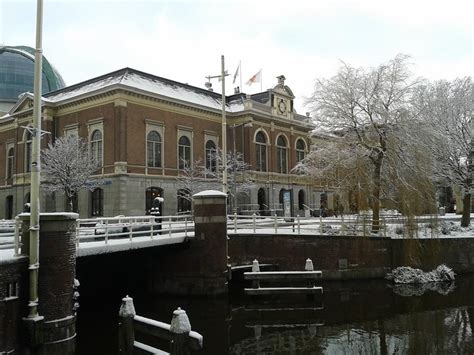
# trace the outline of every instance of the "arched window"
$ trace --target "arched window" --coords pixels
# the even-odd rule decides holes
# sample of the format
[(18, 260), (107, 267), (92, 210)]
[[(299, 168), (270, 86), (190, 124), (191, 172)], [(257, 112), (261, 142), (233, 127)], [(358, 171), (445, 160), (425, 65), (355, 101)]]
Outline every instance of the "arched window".
[(280, 173), (287, 173), (288, 169), (287, 168), (287, 144), (285, 139), (283, 135), (280, 135), (277, 140), (277, 172)]
[(259, 171), (267, 171), (266, 147), (266, 139), (265, 134), (261, 131), (256, 134), (255, 140), (256, 142), (256, 170)]
[(206, 143), (205, 148), (205, 165), (207, 170), (211, 172), (216, 172), (217, 170), (217, 159), (216, 155), (217, 151), (214, 141), (210, 140), (209, 139)]
[(178, 144), (178, 149), (179, 169), (183, 169), (186, 167), (190, 167), (191, 165), (191, 144), (189, 138), (185, 136), (181, 136), (179, 139)]
[(164, 191), (162, 188), (158, 187), (150, 187), (146, 189), (146, 193), (145, 198), (146, 203), (145, 207), (146, 211), (145, 211), (147, 215), (151, 213), (150, 212), (152, 205), (154, 199), (159, 196), (162, 197), (164, 196)]
[(162, 142), (161, 137), (159, 133), (155, 131), (151, 131), (147, 137), (147, 163), (148, 167), (161, 167), (161, 162)]
[(296, 161), (297, 163), (303, 160), (305, 156), (305, 144), (303, 140), (302, 139), (298, 139), (296, 143)]
[(191, 210), (191, 194), (189, 190), (190, 189), (183, 188), (185, 189), (179, 189), (177, 192), (177, 212), (179, 213), (183, 213), (190, 212)]
[(97, 188), (92, 191), (91, 192), (91, 205), (90, 214), (92, 217), (96, 217), (103, 216), (103, 202), (104, 196), (103, 189), (99, 188)]
[(25, 171), (30, 173), (31, 169), (32, 149), (32, 134), (28, 131), (27, 130), (25, 137)]
[(102, 157), (103, 153), (102, 138), (102, 132), (97, 129), (92, 132), (90, 142), (90, 149), (92, 157), (96, 160), (98, 166), (102, 166)]
[(6, 177), (7, 179), (11, 179), (13, 175), (14, 159), (14, 148), (12, 147), (8, 150), (7, 155), (7, 162)]
[(304, 190), (299, 190), (298, 195), (298, 208), (299, 210), (303, 210), (304, 209), (305, 201), (305, 195)]

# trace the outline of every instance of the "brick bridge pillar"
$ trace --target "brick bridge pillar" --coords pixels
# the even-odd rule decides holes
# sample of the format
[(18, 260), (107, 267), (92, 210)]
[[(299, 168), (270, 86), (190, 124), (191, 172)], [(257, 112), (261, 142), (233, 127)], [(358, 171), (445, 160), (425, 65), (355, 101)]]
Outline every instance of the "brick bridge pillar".
[(220, 191), (209, 190), (198, 193), (193, 196), (194, 205), (195, 237), (191, 239), (187, 243), (173, 246), (168, 249), (161, 247), (154, 251), (152, 266), (151, 287), (154, 292), (161, 293), (192, 295), (219, 295), (227, 292), (227, 248), (226, 195)]
[[(75, 313), (73, 309), (73, 300), (76, 259), (76, 221), (79, 216), (75, 213), (40, 213), (39, 259), (38, 294), (38, 314), (43, 317), (41, 321), (24, 318), (26, 341), (29, 345), (30, 353), (37, 354), (74, 354), (76, 333), (75, 326)], [(29, 254), (29, 214), (21, 214), (20, 217), (23, 221), (22, 236), (22, 254)]]
[(227, 293), (228, 251), (227, 230), (226, 193), (212, 190), (208, 190), (197, 193), (193, 196), (194, 208), (195, 230), (195, 237), (193, 241), (197, 249), (201, 259), (200, 263), (202, 275), (205, 275), (206, 287), (212, 294)]

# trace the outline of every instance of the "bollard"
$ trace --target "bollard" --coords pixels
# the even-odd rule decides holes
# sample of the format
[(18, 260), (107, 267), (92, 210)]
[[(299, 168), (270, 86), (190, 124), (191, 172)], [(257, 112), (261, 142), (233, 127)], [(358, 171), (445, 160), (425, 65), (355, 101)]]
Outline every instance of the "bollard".
[(256, 215), (254, 212), (252, 216), (253, 231), (255, 234), (256, 230)]
[[(314, 271), (314, 269), (313, 265), (312, 260), (308, 258), (306, 261), (305, 266), (305, 271)], [(307, 281), (308, 287), (313, 287), (315, 286), (314, 281), (314, 279), (308, 279)]]
[(133, 322), (136, 314), (132, 298), (127, 295), (127, 296), (122, 299), (122, 303), (119, 312), (119, 353), (122, 354), (132, 355), (133, 353), (134, 342), (135, 340)]
[(170, 326), (170, 355), (187, 355), (190, 353), (188, 345), (189, 334), (191, 330), (191, 326), (187, 315), (185, 311), (178, 307), (173, 313), (173, 315)]
[[(252, 272), (260, 272), (260, 270), (259, 263), (257, 259), (254, 259), (253, 261), (252, 268)], [(253, 280), (252, 285), (254, 289), (256, 289), (260, 288), (259, 280)]]

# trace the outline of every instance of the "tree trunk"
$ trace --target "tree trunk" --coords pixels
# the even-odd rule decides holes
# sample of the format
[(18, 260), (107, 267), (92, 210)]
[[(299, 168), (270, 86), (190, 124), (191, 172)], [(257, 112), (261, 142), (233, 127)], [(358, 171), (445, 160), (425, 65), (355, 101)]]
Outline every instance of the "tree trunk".
[(382, 157), (379, 156), (374, 163), (374, 167), (373, 182), (374, 185), (372, 193), (372, 213), (373, 211), (372, 220), (372, 233), (378, 233), (380, 229), (380, 201), (381, 181), (381, 177)]
[(471, 201), (471, 195), (470, 193), (466, 193), (463, 198), (463, 209), (461, 221), (461, 227), (466, 227), (470, 225)]

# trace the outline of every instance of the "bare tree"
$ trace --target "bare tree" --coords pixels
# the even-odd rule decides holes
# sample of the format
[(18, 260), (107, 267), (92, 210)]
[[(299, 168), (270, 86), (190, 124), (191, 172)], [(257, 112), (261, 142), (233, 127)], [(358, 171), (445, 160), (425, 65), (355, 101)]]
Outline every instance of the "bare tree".
[(369, 198), (373, 213), (372, 232), (378, 232), (380, 223), (380, 204), (383, 182), (382, 178), (388, 154), (392, 151), (395, 158), (395, 145), (399, 140), (395, 137), (401, 133), (400, 127), (410, 118), (409, 111), (410, 97), (413, 89), (417, 84), (419, 80), (412, 80), (408, 67), (408, 57), (404, 55), (398, 55), (387, 63), (371, 69), (354, 68), (346, 64), (342, 66), (336, 76), (329, 79), (320, 79), (316, 81), (314, 92), (307, 102), (314, 115), (315, 122), (319, 131), (340, 136), (345, 143), (345, 150), (356, 150), (362, 154), (357, 153), (357, 157), (363, 157), (370, 167), (370, 181), (371, 189)]
[(183, 168), (179, 172), (179, 173), (176, 179), (178, 183), (178, 197), (182, 198), (190, 202), (192, 201), (192, 196), (197, 193), (206, 189), (208, 184), (205, 180), (205, 169), (202, 164), (201, 160), (194, 161), (191, 165), (188, 161), (183, 160), (182, 163)]
[(204, 175), (208, 178), (215, 179), (217, 184), (221, 184), (224, 168), (227, 170), (228, 179), (227, 182), (228, 194), (231, 200), (231, 207), (235, 207), (238, 195), (248, 195), (254, 184), (254, 182), (245, 178), (245, 174), (249, 169), (250, 165), (245, 162), (243, 154), (239, 152), (227, 152), (226, 166), (223, 168), (222, 161), (223, 154), (221, 149), (218, 149), (210, 155), (210, 159), (212, 163), (204, 167)]
[(67, 204), (69, 211), (73, 211), (73, 199), (81, 189), (85, 189), (94, 190), (101, 182), (97, 180), (90, 180), (91, 177), (98, 168), (98, 164), (90, 154), (86, 143), (80, 138), (74, 135), (58, 138), (53, 144), (49, 143), (47, 148), (43, 150), (41, 154), (42, 166), (42, 179), (41, 183), (44, 190), (48, 192), (63, 191), (67, 200)]
[(423, 139), (434, 158), (434, 177), (441, 184), (448, 184), (461, 187), (463, 196), (463, 210), (461, 226), (465, 227), (470, 224), (470, 217), (471, 195), (474, 188), (473, 172), (474, 148), (473, 136), (474, 132), (473, 108), (474, 96), (473, 83), (470, 76), (452, 81), (439, 81), (420, 87), (414, 101), (424, 122), (424, 130)]

